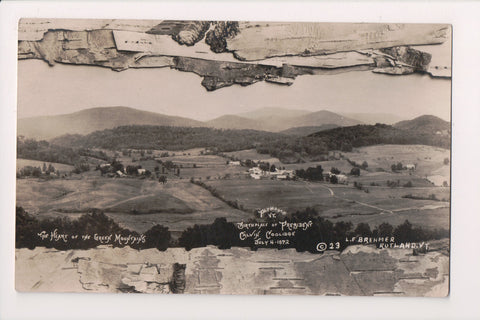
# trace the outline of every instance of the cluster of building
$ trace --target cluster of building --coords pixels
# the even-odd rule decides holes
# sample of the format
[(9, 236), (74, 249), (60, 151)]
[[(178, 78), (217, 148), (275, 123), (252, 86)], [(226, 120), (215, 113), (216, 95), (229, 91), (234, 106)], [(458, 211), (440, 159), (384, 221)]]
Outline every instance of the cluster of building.
[[(124, 177), (128, 176), (127, 172), (125, 167), (120, 170), (115, 170), (117, 171), (112, 170), (112, 166), (108, 163), (103, 163), (105, 164), (100, 164), (99, 167), (102, 172), (107, 172), (107, 176), (112, 177), (116, 176), (119, 177)], [(141, 168), (137, 168), (136, 170), (136, 174), (140, 176), (145, 175), (146, 175), (146, 169)]]
[(275, 179), (282, 180), (293, 179), (295, 176), (295, 171), (293, 170), (283, 170), (276, 168), (275, 171), (265, 171), (258, 167), (254, 167), (250, 169), (249, 168), (249, 173), (250, 177), (257, 180), (262, 179)]
[(335, 174), (331, 172), (328, 172), (323, 174), (326, 181), (330, 181), (333, 176), (335, 176), (337, 179), (337, 183), (340, 184), (348, 184), (348, 178), (346, 175), (340, 174)]

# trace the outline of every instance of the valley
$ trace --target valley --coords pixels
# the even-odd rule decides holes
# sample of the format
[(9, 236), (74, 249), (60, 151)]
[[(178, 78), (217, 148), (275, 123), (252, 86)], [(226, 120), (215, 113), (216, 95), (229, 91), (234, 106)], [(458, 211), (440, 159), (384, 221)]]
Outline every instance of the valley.
[[(94, 209), (100, 209), (122, 226), (138, 232), (144, 232), (154, 224), (161, 224), (178, 233), (196, 224), (209, 224), (219, 217), (226, 217), (228, 221), (237, 222), (255, 218), (257, 210), (273, 206), (290, 213), (310, 208), (316, 209), (319, 215), (334, 221), (349, 221), (355, 224), (363, 222), (373, 227), (385, 222), (396, 225), (408, 220), (413, 224), (428, 228), (449, 228), (449, 208), (450, 192), (448, 176), (444, 176), (447, 185), (436, 185), (428, 179), (431, 174), (449, 170), (449, 166), (444, 164), (444, 159), (449, 159), (449, 150), (421, 145), (380, 145), (371, 147), (362, 147), (346, 153), (331, 153), (330, 160), (291, 164), (282, 164), (278, 159), (259, 154), (254, 149), (227, 153), (222, 156), (205, 154), (207, 150), (199, 148), (181, 151), (153, 150), (141, 160), (143, 151), (130, 149), (124, 154), (108, 150), (102, 150), (110, 156), (118, 155), (117, 160), (125, 166), (139, 166), (151, 172), (151, 176), (107, 176), (92, 168), (88, 171), (57, 179), (31, 178), (17, 179), (17, 205), (40, 217), (77, 217)], [(334, 184), (324, 181), (306, 181), (302, 179), (279, 180), (269, 176), (256, 181), (249, 173), (248, 161), (268, 163), (277, 167), (292, 171), (320, 166), (327, 172), (336, 167), (349, 180), (344, 184)], [(390, 166), (398, 162), (416, 164), (416, 171), (402, 170), (393, 173)], [(357, 176), (350, 175), (353, 166), (348, 161), (357, 163), (368, 162), (368, 167)], [(216, 191), (216, 195), (191, 181), (199, 181)], [(158, 176), (166, 176), (166, 184), (158, 181)], [(177, 169), (170, 168), (169, 163)]]

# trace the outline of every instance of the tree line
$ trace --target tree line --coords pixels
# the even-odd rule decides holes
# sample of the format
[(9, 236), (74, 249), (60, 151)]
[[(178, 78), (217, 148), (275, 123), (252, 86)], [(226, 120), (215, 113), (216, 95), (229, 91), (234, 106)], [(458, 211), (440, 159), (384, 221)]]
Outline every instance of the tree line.
[(21, 158), (48, 162), (59, 163), (77, 166), (80, 171), (82, 171), (81, 165), (87, 162), (88, 157), (107, 161), (112, 160), (107, 156), (105, 152), (101, 151), (92, 150), (88, 148), (74, 148), (70, 146), (62, 146), (50, 143), (44, 140), (38, 141), (34, 139), (25, 139), (22, 137), (17, 137), (17, 158)]
[[(301, 137), (263, 131), (249, 130), (218, 129), (198, 127), (139, 126), (141, 125), (121, 126), (116, 128), (97, 131), (84, 136), (78, 135), (65, 135), (52, 140), (53, 143), (66, 147), (87, 148), (100, 148), (118, 150), (133, 148), (140, 149), (155, 149), (182, 150), (201, 147), (206, 148), (215, 153), (228, 152), (255, 148), (257, 152), (279, 158), (283, 163), (290, 163), (309, 160), (327, 160), (328, 150), (340, 150), (349, 153), (353, 148), (380, 144), (421, 144), (449, 148), (451, 143), (448, 137), (432, 134), (419, 133), (415, 131), (402, 130), (389, 125), (381, 124), (374, 125), (360, 125), (336, 128)], [(362, 168), (363, 164), (357, 166)]]
[[(444, 229), (427, 229), (413, 225), (407, 220), (403, 223), (395, 227), (388, 223), (382, 223), (372, 229), (368, 223), (360, 223), (354, 226), (351, 222), (339, 221), (335, 223), (318, 216), (318, 212), (312, 208), (308, 208), (285, 217), (281, 220), (290, 223), (302, 223), (311, 221), (311, 226), (305, 230), (297, 229), (294, 236), (289, 238), (289, 243), (285, 245), (279, 245), (278, 248), (294, 248), (300, 252), (318, 253), (316, 247), (319, 242), (332, 243), (338, 243), (338, 250), (344, 250), (349, 244), (348, 239), (355, 237), (395, 237), (395, 243), (418, 242), (444, 238), (449, 237), (449, 231)], [(38, 219), (26, 212), (20, 207), (16, 207), (16, 248), (27, 248), (32, 249), (38, 246), (55, 248), (61, 250), (94, 248), (100, 244), (93, 238), (87, 239), (77, 238), (67, 242), (59, 241), (52, 242), (43, 240), (38, 236), (43, 230), (48, 234), (57, 230), (62, 234), (97, 234), (101, 235), (118, 234), (126, 237), (130, 236), (141, 237), (139, 233), (121, 227), (99, 210), (94, 210), (90, 213), (82, 215), (79, 219), (60, 218)], [(165, 250), (169, 247), (182, 247), (188, 250), (213, 244), (221, 249), (227, 249), (234, 246), (250, 248), (255, 251), (258, 247), (253, 238), (241, 240), (240, 235), (241, 230), (232, 222), (228, 222), (226, 218), (217, 218), (213, 223), (200, 225), (196, 224), (184, 230), (177, 241), (173, 240), (167, 227), (160, 225), (155, 225), (144, 234), (146, 242), (125, 244), (113, 242), (108, 244), (119, 247), (128, 246), (137, 249), (157, 248), (159, 250)], [(278, 223), (276, 228), (272, 227), (272, 232), (282, 232)], [(250, 218), (247, 223), (266, 222)], [(267, 219), (268, 223), (275, 219)]]

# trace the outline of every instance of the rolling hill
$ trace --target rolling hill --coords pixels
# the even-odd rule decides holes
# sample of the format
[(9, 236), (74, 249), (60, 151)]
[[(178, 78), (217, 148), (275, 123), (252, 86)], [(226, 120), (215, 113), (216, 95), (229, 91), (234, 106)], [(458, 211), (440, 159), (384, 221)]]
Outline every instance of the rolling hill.
[(391, 125), (406, 119), (399, 116), (388, 113), (339, 113), (342, 115), (349, 118), (355, 119), (362, 122), (366, 124), (371, 124), (373, 125), (377, 123), (387, 124)]
[(102, 107), (98, 108), (92, 108), (69, 114), (18, 119), (17, 135), (22, 135), (26, 137), (33, 137), (37, 139), (49, 139), (66, 134), (80, 134), (84, 135), (96, 131), (114, 128), (119, 126), (132, 125), (152, 125), (171, 126), (194, 127), (205, 126), (202, 122), (186, 118), (164, 115), (156, 113), (143, 111), (126, 107)]
[(341, 127), (362, 124), (362, 122), (360, 121), (345, 117), (330, 111), (324, 110), (314, 112), (297, 117), (290, 120), (291, 127), (310, 126), (317, 126), (327, 124), (334, 124)]
[[(87, 135), (93, 132), (116, 128), (122, 126), (154, 126), (177, 127), (205, 127), (217, 129), (244, 130), (252, 130), (272, 132), (276, 132), (292, 136), (306, 136), (322, 132), (326, 132), (339, 127), (348, 127), (364, 125), (362, 121), (344, 116), (327, 110), (312, 112), (304, 110), (294, 110), (279, 108), (262, 108), (251, 112), (235, 115), (227, 114), (209, 121), (204, 122), (182, 117), (165, 115), (152, 112), (148, 112), (126, 107), (105, 107), (88, 109), (69, 114), (18, 119), (18, 135), (39, 140), (50, 139), (65, 135), (70, 135), (69, 139), (73, 141), (77, 139), (76, 135)], [(450, 136), (450, 123), (434, 116), (424, 115), (411, 120), (397, 122), (392, 128), (414, 135), (421, 135), (428, 144), (445, 145), (444, 139)], [(379, 114), (380, 119), (386, 117)]]
[(338, 125), (332, 124), (327, 124), (323, 125), (317, 126), (312, 126), (294, 127), (278, 132), (280, 133), (295, 136), (307, 136), (313, 133), (319, 132), (332, 129), (339, 127)]
[(411, 131), (422, 134), (448, 134), (450, 127), (450, 123), (435, 116), (431, 115), (425, 115), (417, 117), (411, 120), (401, 121), (395, 124), (394, 127), (398, 129), (406, 130)]
[(325, 131), (322, 131), (309, 135), (309, 137), (319, 139), (323, 141), (330, 150), (343, 150), (347, 151), (353, 147), (358, 147), (382, 144), (417, 144), (435, 146), (445, 148), (450, 148), (450, 136), (447, 134), (438, 134), (436, 132), (428, 132), (421, 128), (414, 126), (422, 121), (414, 121), (413, 123), (402, 124), (409, 130), (384, 124), (368, 125), (360, 125), (337, 128)]
[(312, 112), (307, 110), (299, 110), (282, 108), (272, 107), (263, 107), (265, 108), (260, 108), (252, 111), (238, 114), (240, 116), (251, 119), (262, 120), (270, 119), (273, 117), (292, 118), (308, 114)]
[[(303, 127), (321, 127), (325, 125), (344, 126), (348, 126), (362, 124), (362, 122), (325, 110), (314, 112), (303, 110), (296, 110), (270, 107), (258, 109), (250, 112), (238, 114), (233, 116), (229, 116), (229, 120), (237, 119), (239, 124), (243, 123), (250, 126), (242, 129), (256, 129), (275, 132), (281, 132), (290, 128)], [(221, 128), (236, 129), (240, 129), (234, 121), (229, 124), (223, 120)], [(255, 122), (247, 122), (246, 119), (248, 119)], [(307, 130), (309, 134), (315, 132)], [(212, 121), (221, 119), (222, 117), (212, 120)]]
[(264, 130), (262, 122), (256, 120), (243, 117), (236, 115), (225, 115), (205, 122), (206, 126), (218, 129), (245, 129)]

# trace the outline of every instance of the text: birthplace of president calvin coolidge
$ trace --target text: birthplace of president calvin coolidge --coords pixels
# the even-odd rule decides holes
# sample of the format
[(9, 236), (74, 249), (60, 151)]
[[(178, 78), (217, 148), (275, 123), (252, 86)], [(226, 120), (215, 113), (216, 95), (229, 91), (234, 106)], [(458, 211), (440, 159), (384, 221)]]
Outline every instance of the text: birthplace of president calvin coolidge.
[[(253, 239), (255, 245), (264, 246), (286, 246), (291, 244), (291, 238), (295, 237), (297, 230), (305, 231), (312, 227), (313, 223), (311, 220), (307, 222), (290, 222), (286, 221), (264, 222), (254, 222), (248, 223), (242, 222), (236, 223), (237, 230), (240, 230), (239, 235), (240, 240), (244, 241)], [(374, 244), (381, 248), (415, 249), (422, 248), (428, 249), (428, 243), (422, 242), (416, 242), (396, 243), (394, 236), (378, 237), (357, 236), (345, 238), (344, 242), (347, 244), (361, 244), (365, 245)], [(320, 252), (327, 250), (339, 250), (341, 247), (340, 240), (335, 242), (319, 242), (315, 249)]]

